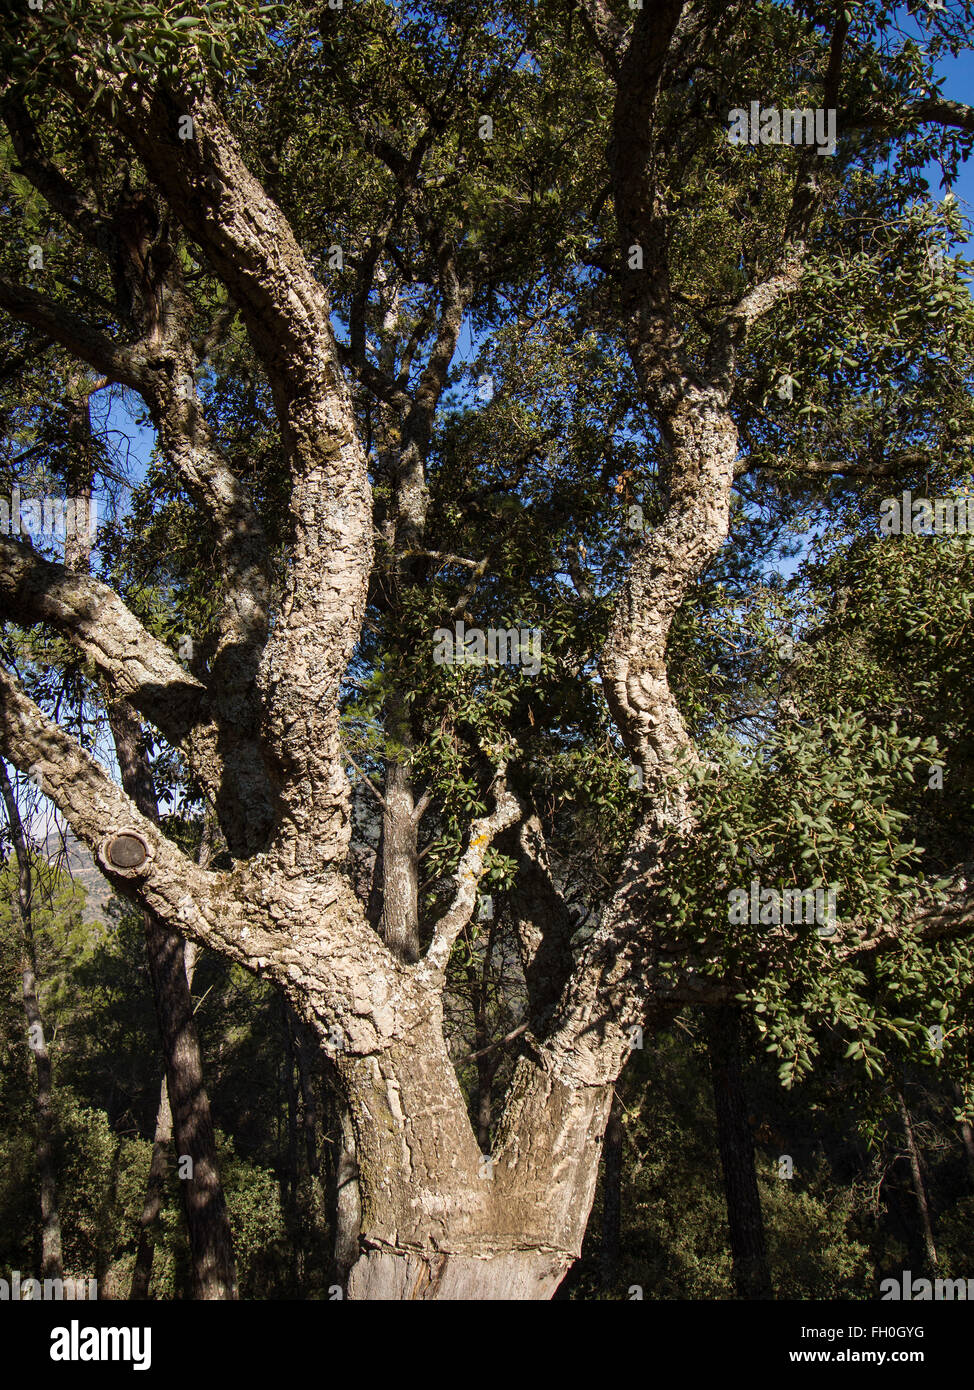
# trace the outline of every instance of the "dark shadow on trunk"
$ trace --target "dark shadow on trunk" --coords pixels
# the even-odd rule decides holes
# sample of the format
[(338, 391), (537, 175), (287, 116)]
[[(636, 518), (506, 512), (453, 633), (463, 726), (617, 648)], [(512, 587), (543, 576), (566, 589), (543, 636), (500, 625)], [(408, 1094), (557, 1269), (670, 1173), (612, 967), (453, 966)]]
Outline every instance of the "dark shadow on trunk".
[(742, 1071), (740, 1010), (734, 1006), (722, 1005), (706, 1009), (704, 1015), (707, 1035), (717, 1126), (717, 1138), (723, 1173), (735, 1288), (741, 1299), (771, 1299), (773, 1295), (755, 1164), (753, 1137), (748, 1121)]
[(613, 1096), (603, 1143), (602, 1223), (600, 1257), (601, 1284), (604, 1290), (610, 1289), (615, 1282), (619, 1261), (621, 1238), (621, 1188), (624, 1136), (622, 1121), (622, 1108), (617, 1091)]
[(902, 1091), (897, 1091), (896, 1096), (899, 1113), (903, 1127), (912, 1185), (923, 1236), (924, 1263), (927, 1271), (932, 1277), (935, 1272), (938, 1262), (931, 1212), (922, 1171), (920, 1153), (917, 1145), (911, 1116)]
[(163, 1203), (168, 1165), (171, 1160), (172, 1119), (166, 1082), (162, 1080), (159, 1099), (151, 1160), (139, 1230), (137, 1250), (129, 1296), (130, 1300), (143, 1300), (149, 1297), (158, 1222)]

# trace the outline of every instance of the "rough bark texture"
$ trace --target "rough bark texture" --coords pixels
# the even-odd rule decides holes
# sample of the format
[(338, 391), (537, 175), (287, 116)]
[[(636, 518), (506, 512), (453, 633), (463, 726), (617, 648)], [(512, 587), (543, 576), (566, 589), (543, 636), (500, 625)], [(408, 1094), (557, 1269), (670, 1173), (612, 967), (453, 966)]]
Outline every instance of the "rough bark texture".
[[(639, 547), (618, 597), (600, 663), (606, 703), (644, 781), (642, 814), (599, 926), (575, 959), (569, 917), (548, 868), (537, 817), (519, 843), (524, 907), (518, 928), (530, 1005), (508, 1094), (473, 1130), (443, 1035), (443, 990), (452, 948), (471, 921), (490, 846), (523, 817), (500, 754), (459, 858), (454, 892), (423, 955), (417, 908), (418, 822), (429, 798), (416, 795), (397, 661), (408, 656), (409, 633), (390, 641), (385, 803), (376, 910), (365, 911), (346, 870), (352, 822), (339, 718), (339, 690), (361, 634), (377, 532), (383, 541), (375, 601), (394, 634), (432, 560), (469, 570), (454, 616), (475, 593), (489, 562), (430, 551), (427, 458), (434, 418), (466, 318), (494, 253), (455, 244), (440, 225), (420, 172), (434, 126), (406, 156), (379, 130), (362, 138), (389, 173), (432, 274), (426, 324), (394, 360), (399, 291), (378, 273), (389, 225), (361, 257), (350, 312), (350, 346), (338, 354), (327, 292), (284, 212), (249, 167), (220, 103), (203, 83), (175, 90), (150, 73), (130, 82), (106, 64), (84, 23), (75, 37), (80, 58), (46, 57), (40, 67), (85, 123), (103, 124), (139, 165), (160, 231), (151, 257), (126, 254), (125, 204), (79, 192), (46, 155), (28, 99), (6, 90), (1, 108), (23, 173), (93, 257), (108, 255), (116, 272), (115, 336), (40, 291), (0, 279), (0, 308), (90, 369), (142, 395), (166, 464), (212, 543), (221, 573), (208, 648), (183, 665), (102, 582), (0, 537), (0, 605), (6, 618), (50, 626), (93, 666), (115, 700), (125, 699), (179, 749), (216, 809), (233, 864), (222, 873), (194, 863), (158, 826), (153, 804), (127, 775), (124, 789), (0, 667), (0, 753), (39, 780), (115, 887), (145, 912), (178, 1149), (197, 1160), (187, 1213), (202, 1243), (210, 1239), (209, 1287), (232, 1293), (232, 1262), (215, 1171), (179, 938), (207, 946), (278, 986), (338, 1087), (344, 1144), (337, 1175), (338, 1266), (351, 1298), (548, 1298), (579, 1251), (595, 1188), (613, 1086), (629, 1053), (631, 1027), (661, 1021), (678, 1003), (726, 1000), (735, 986), (685, 967), (675, 979), (660, 972), (668, 947), (661, 881), (666, 844), (693, 836), (694, 811), (684, 770), (697, 756), (668, 681), (667, 646), (674, 616), (725, 541), (739, 441), (732, 406), (737, 354), (749, 327), (800, 283), (806, 238), (819, 202), (811, 175), (798, 177), (776, 264), (755, 278), (691, 357), (668, 277), (670, 222), (659, 178), (668, 74), (691, 70), (707, 28), (684, 0), (647, 4), (623, 24), (601, 0), (587, 0), (582, 13), (615, 88), (608, 170), (620, 259), (610, 267), (635, 385), (662, 446), (664, 481), (660, 522)], [(181, 275), (183, 237), (238, 313), (273, 395), (288, 502), (278, 554), (272, 557), (253, 500), (227, 461), (193, 382), (207, 355), (194, 336), (195, 305)], [(375, 506), (351, 388), (375, 394), (382, 504)], [(128, 869), (113, 863), (110, 846), (122, 831), (145, 842), (145, 861)], [(971, 929), (968, 899), (960, 912), (931, 917), (930, 933)], [(825, 81), (825, 107), (834, 107), (842, 30)], [(365, 350), (377, 295), (380, 352)], [(643, 250), (643, 269), (624, 269), (632, 242)], [(172, 134), (190, 116), (193, 139)]]

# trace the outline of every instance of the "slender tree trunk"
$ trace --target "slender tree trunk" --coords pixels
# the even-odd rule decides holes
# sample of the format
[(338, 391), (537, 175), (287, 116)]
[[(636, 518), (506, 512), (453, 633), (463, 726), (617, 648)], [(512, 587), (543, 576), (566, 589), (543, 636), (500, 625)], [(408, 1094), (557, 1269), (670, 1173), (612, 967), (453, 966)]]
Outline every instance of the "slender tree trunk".
[[(974, 1183), (974, 1130), (967, 1120), (960, 1122), (960, 1134), (965, 1153), (969, 1177)], [(954, 1083), (952, 1088), (957, 1105), (962, 1105), (964, 1101), (964, 1095), (960, 1086)]]
[(167, 1168), (171, 1155), (172, 1117), (166, 1082), (163, 1078), (160, 1087), (160, 1095), (155, 1126), (153, 1147), (140, 1226), (136, 1257), (129, 1296), (130, 1300), (144, 1300), (148, 1298), (153, 1266), (157, 1224), (162, 1206), (166, 1183)]
[(387, 764), (382, 839), (382, 907), (380, 931), (388, 946), (400, 959), (412, 963), (418, 961), (420, 952), (418, 909), (418, 823), (412, 783), (408, 770), (398, 761)]
[(109, 1291), (107, 1278), (116, 1244), (118, 1227), (117, 1220), (118, 1184), (122, 1146), (122, 1140), (117, 1134), (113, 1134), (112, 1153), (108, 1179), (103, 1189), (96, 1219), (95, 1262), (95, 1276), (100, 1299), (114, 1297), (114, 1292)]
[(179, 1177), (193, 1262), (193, 1298), (208, 1300), (237, 1298), (236, 1274), (231, 1230), (219, 1173), (215, 1135), (204, 1082), (190, 994), (186, 984), (181, 938), (171, 935), (155, 919), (147, 923), (147, 944), (165, 1058), (177, 1159), (180, 1169), (188, 1158), (188, 1173)]
[(315, 1083), (314, 1062), (305, 1027), (289, 1006), (289, 1014), (295, 1046), (302, 1106), (302, 1124), (307, 1162), (316, 1210), (319, 1205), (320, 1169), (319, 1146), (319, 1108)]
[(33, 878), (29, 852), (17, 803), (4, 764), (0, 760), (0, 786), (16, 860), (17, 884), (13, 899), (13, 919), (21, 923), (22, 995), (28, 1030), (29, 1045), (34, 1056), (36, 1085), (35, 1098), (36, 1133), (35, 1152), (40, 1192), (41, 1236), (41, 1278), (46, 1279), (63, 1278), (62, 1247), (54, 1153), (54, 1123), (52, 1089), (52, 1069), (38, 996), (36, 950), (33, 931)]
[(334, 1205), (336, 1222), (334, 1263), (336, 1280), (344, 1286), (352, 1269), (359, 1257), (359, 1245), (362, 1214), (354, 1130), (349, 1112), (343, 1103), (339, 1102), (339, 1113), (341, 1141), (335, 1174), (335, 1200)]
[(973, 1181), (974, 1179), (974, 1131), (968, 1121), (962, 1121), (960, 1125), (960, 1131), (967, 1161), (968, 1172)]
[(292, 1217), (296, 1214), (299, 1176), (298, 1167), (297, 1091), (295, 1081), (295, 1069), (296, 1061), (289, 1013), (286, 1001), (282, 996), (280, 1000), (281, 1019), (284, 1037), (283, 1071), (287, 1121), (286, 1186), (287, 1201)]
[(618, 1094), (614, 1092), (603, 1144), (603, 1181), (601, 1255), (601, 1278), (603, 1289), (609, 1289), (615, 1281), (618, 1265), (621, 1240), (621, 1187), (624, 1134), (622, 1122), (622, 1108)]
[(708, 1009), (706, 1015), (708, 1042), (717, 1127), (718, 1145), (723, 1173), (735, 1286), (741, 1299), (771, 1299), (773, 1294), (755, 1164), (753, 1137), (748, 1121), (742, 1071), (739, 1009), (723, 1005)]
[(473, 1099), (474, 1124), (478, 1143), (482, 1153), (489, 1153), (493, 1103), (493, 1082), (499, 1060), (496, 1050), (491, 1051), (488, 1021), (488, 1005), (489, 971), (495, 928), (492, 920), (485, 945), (483, 962), (479, 971), (474, 963), (469, 966), (467, 972), (474, 1018), (474, 1055), (477, 1079)]
[[(157, 1224), (164, 1198), (167, 1171), (172, 1155), (172, 1115), (166, 1079), (162, 1078), (154, 1134), (153, 1147), (140, 1226), (135, 1265), (129, 1295), (130, 1300), (146, 1300), (149, 1295), (156, 1240)], [(191, 992), (197, 956), (195, 943), (186, 942), (184, 948), (184, 956), (187, 985)]]
[(921, 1167), (919, 1151), (915, 1139), (911, 1117), (902, 1091), (897, 1091), (897, 1101), (905, 1135), (913, 1188), (922, 1225), (925, 1258), (928, 1269), (932, 1272), (936, 1270), (938, 1260), (931, 1215)]
[[(219, 1173), (215, 1135), (203, 1075), (191, 995), (186, 976), (183, 938), (168, 930), (153, 912), (143, 913), (150, 974), (163, 1049), (181, 1191), (192, 1259), (193, 1298), (204, 1300), (234, 1299), (237, 1295), (236, 1273), (231, 1230)], [(143, 815), (157, 821), (158, 810), (138, 717), (121, 701), (110, 708), (109, 716), (124, 787)], [(188, 1160), (188, 1173), (180, 1171)]]

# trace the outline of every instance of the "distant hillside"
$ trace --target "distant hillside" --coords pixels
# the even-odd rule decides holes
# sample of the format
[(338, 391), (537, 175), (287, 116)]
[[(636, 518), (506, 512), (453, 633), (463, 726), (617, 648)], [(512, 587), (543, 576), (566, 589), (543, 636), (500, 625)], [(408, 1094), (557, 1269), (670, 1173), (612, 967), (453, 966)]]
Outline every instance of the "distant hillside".
[(52, 830), (46, 837), (42, 845), (43, 852), (50, 862), (71, 875), (72, 879), (84, 890), (86, 903), (83, 915), (83, 921), (107, 923), (108, 919), (107, 906), (112, 897), (112, 890), (96, 865), (90, 853), (68, 829), (60, 833)]

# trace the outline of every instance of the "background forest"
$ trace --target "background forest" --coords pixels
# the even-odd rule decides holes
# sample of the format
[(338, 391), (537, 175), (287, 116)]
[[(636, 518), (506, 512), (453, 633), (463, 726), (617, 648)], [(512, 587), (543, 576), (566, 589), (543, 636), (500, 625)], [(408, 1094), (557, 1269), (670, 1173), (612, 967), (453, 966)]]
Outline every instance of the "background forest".
[[(775, 1293), (779, 1298), (875, 1299), (880, 1278), (934, 1266), (938, 1276), (966, 1277), (974, 1216), (974, 1141), (969, 1124), (955, 1119), (960, 1091), (941, 1067), (904, 1066), (899, 1058), (871, 1081), (850, 1074), (835, 1044), (808, 1078), (786, 1091), (754, 1034), (745, 1039), (742, 1070)], [(33, 914), (42, 1010), (56, 1061), (54, 1155), (65, 1269), (96, 1275), (101, 1298), (129, 1297), (142, 1225), (159, 1093), (160, 1054), (140, 917), (112, 899), (102, 919), (84, 920), (84, 889), (40, 858)], [(333, 1096), (301, 1037), (300, 1027), (278, 997), (242, 970), (205, 953), (196, 965), (194, 996), (243, 1298), (328, 1298), (335, 1235), (330, 1221), (340, 1146)], [(698, 1016), (687, 1010), (665, 1036), (636, 1053), (620, 1085), (586, 1249), (560, 1297), (619, 1298), (671, 1299), (735, 1297), (707, 1047)], [(18, 926), (8, 904), (15, 894), (9, 865), (3, 878), (3, 980), (2, 1161), (0, 1270), (37, 1269), (39, 1195), (35, 1145), (35, 1078), (24, 1036)], [(172, 1144), (167, 1145), (160, 1208), (152, 1229), (154, 1298), (188, 1297), (192, 1285)], [(480, 1006), (503, 1028), (499, 991), (482, 942), (473, 946), (469, 990), (457, 981), (455, 1046), (458, 1057), (474, 1051), (473, 1011)], [(460, 1067), (469, 1094), (476, 1094), (475, 1062)]]

